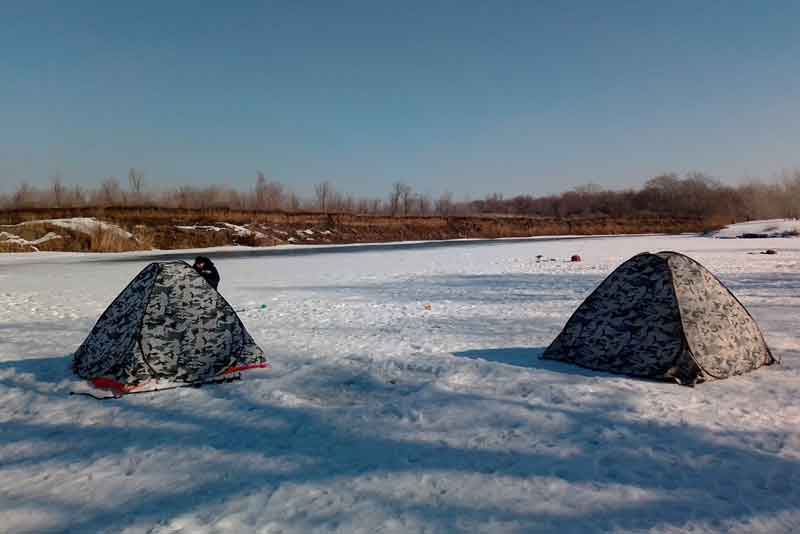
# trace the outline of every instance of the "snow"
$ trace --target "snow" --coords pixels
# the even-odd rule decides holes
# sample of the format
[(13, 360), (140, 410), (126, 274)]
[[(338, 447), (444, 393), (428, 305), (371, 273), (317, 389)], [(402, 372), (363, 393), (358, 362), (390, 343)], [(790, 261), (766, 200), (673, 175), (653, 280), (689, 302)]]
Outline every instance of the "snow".
[(211, 231), (216, 232), (225, 230), (223, 228), (211, 225), (176, 225), (177, 229), (185, 231)]
[(233, 223), (219, 222), (219, 226), (209, 225), (177, 225), (176, 228), (186, 231), (209, 231), (216, 232), (230, 230), (236, 235), (242, 237), (253, 236), (259, 238), (266, 238), (267, 236), (260, 232), (249, 229), (243, 226), (232, 224)]
[(256, 238), (267, 238), (268, 236), (258, 231), (251, 230), (243, 226), (237, 225), (230, 223), (223, 222), (222, 225), (231, 230), (238, 236), (246, 237), (250, 236), (254, 236)]
[[(69, 355), (80, 344), (101, 312), (154, 254), (6, 254), (0, 259), (0, 532), (220, 533), (225, 532), (597, 532), (790, 533), (800, 529), (800, 407), (796, 403), (800, 374), (800, 316), (800, 241), (782, 239), (722, 240), (683, 236), (549, 240), (472, 241), (429, 247), (419, 245), (318, 247), (296, 255), (297, 245), (251, 254), (218, 249), (214, 256), (223, 278), (220, 288), (268, 356), (272, 370), (244, 375), (242, 382), (196, 389), (189, 388), (102, 402), (68, 394), (84, 386), (69, 373)], [(643, 251), (678, 250), (698, 259), (726, 282), (759, 322), (782, 365), (693, 388), (603, 374), (537, 358), (584, 297), (620, 262)], [(757, 247), (782, 248), (778, 256), (750, 254)], [(577, 253), (583, 262), (566, 261)]]
[(40, 224), (45, 223), (62, 228), (85, 234), (91, 234), (99, 230), (112, 233), (126, 239), (132, 239), (133, 235), (116, 225), (98, 220), (94, 218), (82, 217), (76, 217), (73, 218), (41, 220), (31, 221), (20, 223), (22, 225)]
[(800, 234), (800, 220), (794, 219), (774, 219), (768, 220), (752, 221), (730, 225), (718, 231), (712, 233), (712, 237), (721, 238), (762, 237), (795, 237)]
[(38, 252), (37, 246), (52, 240), (61, 239), (63, 238), (61, 236), (53, 232), (49, 232), (40, 238), (33, 240), (27, 240), (19, 236), (1, 230), (0, 235), (0, 243), (7, 243), (31, 247), (32, 250)]
[[(3, 227), (7, 229), (35, 225), (39, 226), (45, 224), (79, 233), (90, 235), (100, 231), (109, 233), (125, 239), (132, 239), (133, 235), (116, 225), (98, 220), (94, 218), (78, 217), (74, 218), (28, 221)], [(11, 232), (1, 231), (0, 236), (0, 243), (8, 243), (30, 248), (38, 252), (37, 246), (55, 239), (63, 239), (60, 235), (54, 232), (48, 232), (40, 238), (33, 240), (27, 240)]]

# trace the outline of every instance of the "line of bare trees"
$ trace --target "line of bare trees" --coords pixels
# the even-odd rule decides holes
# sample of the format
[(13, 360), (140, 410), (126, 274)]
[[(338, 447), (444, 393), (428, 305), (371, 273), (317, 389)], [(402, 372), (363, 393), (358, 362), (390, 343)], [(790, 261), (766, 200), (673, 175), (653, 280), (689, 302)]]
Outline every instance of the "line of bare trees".
[(394, 216), (463, 215), (473, 214), (564, 217), (589, 216), (630, 217), (652, 215), (679, 217), (719, 217), (735, 220), (800, 216), (800, 170), (787, 171), (778, 179), (768, 182), (754, 180), (737, 186), (726, 185), (707, 175), (695, 172), (684, 175), (664, 174), (648, 179), (640, 189), (611, 190), (595, 185), (582, 186), (556, 195), (541, 196), (523, 195), (506, 198), (499, 194), (491, 194), (481, 200), (455, 201), (452, 193), (446, 191), (436, 198), (416, 192), (408, 183), (395, 182), (385, 198), (358, 197), (340, 191), (328, 180), (314, 185), (312, 198), (304, 198), (258, 171), (253, 187), (245, 192), (222, 184), (200, 187), (186, 186), (158, 190), (148, 187), (143, 171), (133, 168), (128, 173), (126, 187), (118, 178), (109, 177), (93, 188), (66, 185), (60, 173), (52, 177), (48, 187), (39, 188), (23, 183), (12, 194), (0, 195), (0, 209), (132, 206), (201, 209), (223, 208), (245, 210), (298, 212), (303, 211), (339, 212)]
[(300, 212), (305, 211), (340, 212), (381, 215), (415, 215), (419, 216), (465, 214), (472, 210), (470, 202), (454, 203), (452, 193), (445, 192), (436, 199), (415, 192), (411, 186), (399, 182), (393, 185), (387, 199), (363, 197), (341, 192), (328, 180), (314, 185), (313, 198), (303, 198), (277, 181), (268, 180), (264, 173), (259, 171), (253, 187), (245, 192), (226, 185), (186, 186), (157, 190), (147, 187), (143, 171), (133, 168), (128, 173), (127, 187), (116, 177), (105, 178), (97, 187), (67, 186), (59, 173), (52, 177), (48, 187), (35, 187), (22, 182), (12, 194), (0, 195), (0, 209), (95, 207), (128, 206), (201, 209), (221, 208), (243, 210)]
[(747, 220), (769, 218), (795, 218), (800, 216), (800, 170), (785, 171), (780, 178), (771, 182), (752, 180), (737, 186), (727, 185), (705, 174), (693, 172), (682, 177), (675, 174), (664, 174), (649, 179), (641, 188), (618, 191), (610, 190), (594, 185), (582, 186), (560, 194), (540, 197), (521, 195), (506, 199), (496, 194), (470, 203), (474, 212), (500, 214), (555, 217), (596, 216), (622, 217), (641, 215), (656, 215), (676, 217), (716, 217), (734, 220)]

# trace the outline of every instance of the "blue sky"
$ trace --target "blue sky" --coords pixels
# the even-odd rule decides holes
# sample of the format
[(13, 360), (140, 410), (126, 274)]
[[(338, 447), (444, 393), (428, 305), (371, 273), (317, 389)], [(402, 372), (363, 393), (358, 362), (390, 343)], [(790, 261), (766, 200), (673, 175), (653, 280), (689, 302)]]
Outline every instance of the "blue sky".
[(340, 190), (383, 197), (397, 180), (434, 195), (444, 190), (478, 198), (490, 192), (544, 194), (591, 182), (614, 188), (636, 186), (658, 172), (700, 170), (733, 184), (746, 176), (772, 177), (782, 169), (800, 167), (800, 38), (797, 33), (800, 2), (677, 1), (671, 2), (424, 1), (96, 2), (3, 1), (0, 5), (0, 187), (7, 192), (23, 181), (42, 186), (58, 171), (66, 182), (91, 185), (112, 174), (124, 179), (130, 166), (143, 169), (150, 185), (225, 183), (240, 188), (250, 187), (259, 169), (301, 193), (310, 192), (314, 183), (330, 179)]

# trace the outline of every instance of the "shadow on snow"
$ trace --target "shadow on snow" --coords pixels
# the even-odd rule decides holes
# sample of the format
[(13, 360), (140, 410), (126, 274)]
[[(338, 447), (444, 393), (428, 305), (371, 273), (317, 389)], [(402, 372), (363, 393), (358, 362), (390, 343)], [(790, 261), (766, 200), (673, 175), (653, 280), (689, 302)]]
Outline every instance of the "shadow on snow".
[[(57, 469), (69, 471), (67, 485), (79, 493), (93, 486), (81, 472), (101, 463), (105, 471), (144, 490), (79, 508), (80, 495), (51, 493), (37, 496), (5, 490), (11, 501), (63, 514), (65, 531), (86, 532), (164, 522), (190, 512), (211, 515), (233, 500), (263, 497), (259, 515), (304, 530), (353, 519), (345, 505), (331, 511), (301, 492), (307, 486), (321, 487), (335, 499), (365, 502), (388, 517), (406, 514), (438, 531), (473, 530), (509, 521), (521, 524), (517, 530), (574, 532), (673, 527), (693, 520), (740, 521), (792, 511), (799, 506), (800, 462), (745, 445), (775, 438), (769, 433), (711, 433), (706, 429), (624, 417), (625, 405), (633, 400), (620, 391), (599, 393), (588, 403), (548, 402), (546, 396), (492, 397), (453, 391), (429, 383), (424, 396), (415, 395), (423, 387), (388, 383), (368, 373), (330, 366), (315, 368), (313, 390), (292, 407), (280, 404), (280, 385), (265, 377), (238, 384), (171, 391), (105, 403), (66, 397), (47, 388), (47, 382), (68, 378), (69, 357), (1, 362), (1, 398), (12, 389), (23, 389), (31, 402), (59, 403), (65, 412), (96, 410), (93, 423), (17, 420), (0, 422), (0, 447), (19, 445), (32, 440), (53, 440), (68, 444), (64, 449), (25, 456), (0, 468), (37, 476)], [(463, 351), (458, 356), (559, 372), (562, 386), (571, 386), (592, 372), (538, 359), (542, 348)], [(507, 436), (503, 447), (448, 443), (448, 421), (420, 423), (417, 415), (448, 407), (466, 409), (478, 416), (472, 428), (476, 439)], [(479, 501), (460, 494), (462, 483), (496, 488), (513, 485), (522, 498), (489, 491)], [(300, 509), (270, 508), (270, 499), (278, 493), (297, 496), (304, 505)], [(166, 473), (162, 462), (137, 478), (152, 456), (176, 453)], [(394, 491), (402, 476), (414, 479), (407, 491)], [(178, 482), (147, 477), (154, 469), (164, 478), (174, 474)], [(534, 425), (534, 421), (560, 421), (558, 426)], [(28, 377), (44, 382), (32, 391)], [(490, 410), (498, 417), (480, 418), (483, 409)], [(204, 402), (201, 408), (180, 400)]]

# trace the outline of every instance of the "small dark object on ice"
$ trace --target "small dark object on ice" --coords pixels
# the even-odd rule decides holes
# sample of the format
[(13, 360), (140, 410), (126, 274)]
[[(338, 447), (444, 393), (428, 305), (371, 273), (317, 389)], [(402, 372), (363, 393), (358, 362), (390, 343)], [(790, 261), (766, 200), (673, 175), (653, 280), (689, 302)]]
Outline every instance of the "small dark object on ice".
[(777, 251), (773, 249), (768, 249), (762, 252), (760, 254), (773, 255), (777, 254)]
[(580, 256), (576, 254), (577, 255), (572, 255), (570, 261), (573, 262), (578, 262), (582, 261), (581, 257)]

